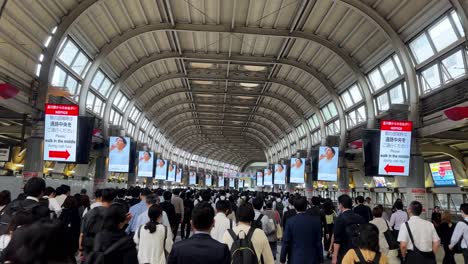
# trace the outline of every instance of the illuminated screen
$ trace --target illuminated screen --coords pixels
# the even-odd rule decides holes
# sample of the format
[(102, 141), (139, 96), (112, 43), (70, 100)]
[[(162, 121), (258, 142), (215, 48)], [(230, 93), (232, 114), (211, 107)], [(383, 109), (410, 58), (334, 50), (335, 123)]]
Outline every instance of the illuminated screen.
[(229, 187), (235, 188), (235, 178), (230, 178), (229, 181)]
[(442, 161), (444, 162), (431, 163), (429, 164), (434, 184), (434, 186), (438, 187), (439, 186), (456, 186), (456, 182), (455, 177), (450, 161)]
[(177, 166), (176, 175), (176, 179), (175, 181), (179, 183), (181, 183), (182, 182), (183, 168)]
[(137, 176), (144, 177), (153, 177), (154, 159), (154, 154), (153, 152), (145, 151), (139, 151), (138, 154), (138, 171)]
[(305, 159), (303, 158), (292, 158), (291, 161), (291, 165), (290, 182), (293, 183), (304, 183), (305, 163)]
[(196, 183), (197, 175), (196, 177), (196, 172), (192, 171), (190, 171), (189, 178), (189, 185), (195, 185)]
[(130, 137), (110, 137), (109, 142), (109, 163), (108, 167), (110, 172), (129, 172), (130, 148)]
[(176, 181), (176, 177), (177, 165), (172, 161), (169, 162), (167, 177), (167, 181)]
[(224, 187), (224, 177), (223, 176), (219, 176), (218, 179), (218, 187), (222, 187), (220, 188)]
[(273, 174), (272, 169), (268, 168), (264, 170), (263, 185), (266, 186), (272, 186), (273, 184)]
[(285, 165), (277, 164), (275, 165), (274, 180), (274, 184), (286, 184), (286, 176), (287, 166)]
[(155, 179), (162, 180), (166, 180), (167, 173), (167, 169), (168, 161), (166, 160), (161, 159), (157, 159), (156, 166), (156, 170)]
[(212, 184), (212, 175), (207, 174), (206, 176), (205, 174), (205, 186), (211, 186)]
[(387, 187), (387, 183), (385, 178), (383, 177), (373, 177), (374, 183), (376, 188), (378, 188)]
[(256, 185), (260, 187), (264, 186), (263, 183), (263, 172), (261, 171), (259, 171), (258, 170), (256, 179), (257, 183)]
[(317, 179), (323, 181), (337, 181), (338, 155), (339, 150), (338, 147), (320, 146), (319, 153), (318, 170), (318, 174)]

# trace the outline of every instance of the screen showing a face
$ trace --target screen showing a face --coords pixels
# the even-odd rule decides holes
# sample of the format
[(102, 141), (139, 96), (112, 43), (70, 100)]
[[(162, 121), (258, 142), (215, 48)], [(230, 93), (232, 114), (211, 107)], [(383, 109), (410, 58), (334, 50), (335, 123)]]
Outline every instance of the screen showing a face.
[(320, 146), (319, 152), (318, 171), (318, 180), (327, 181), (337, 181), (338, 156), (338, 151), (339, 151), (338, 147)]
[(258, 170), (256, 180), (257, 184), (256, 185), (260, 187), (264, 186), (263, 183), (263, 172), (259, 171)]
[(387, 187), (386, 179), (383, 177), (373, 177), (374, 183), (375, 183), (375, 187), (378, 188)]
[(138, 171), (137, 176), (142, 177), (153, 177), (154, 159), (153, 160), (154, 154), (153, 152), (145, 151), (139, 151), (138, 154)]
[(219, 176), (218, 179), (218, 187), (222, 188), (223, 186), (224, 188), (224, 177), (223, 176)]
[(207, 174), (206, 176), (205, 174), (205, 185), (208, 187), (212, 185), (212, 175)]
[(183, 170), (182, 168), (177, 166), (176, 175), (176, 179), (175, 181), (179, 183), (183, 182), (182, 181)]
[(441, 186), (456, 186), (456, 181), (455, 177), (450, 161), (442, 161), (444, 162), (431, 163), (429, 164), (434, 184), (434, 186), (438, 187)]
[(290, 182), (293, 183), (304, 183), (305, 163), (305, 159), (303, 158), (292, 158), (291, 161), (291, 165)]
[(157, 159), (156, 166), (156, 170), (155, 179), (162, 180), (166, 180), (167, 173), (167, 169), (168, 163), (166, 160), (161, 159)]
[(274, 184), (286, 184), (286, 172), (287, 166), (285, 165), (277, 164), (275, 165), (274, 180)]
[(272, 186), (273, 184), (273, 173), (271, 169), (269, 168), (265, 169), (264, 168), (264, 172), (263, 185), (266, 186)]
[(109, 142), (109, 155), (108, 170), (111, 172), (129, 172), (130, 148), (130, 137), (110, 137)]
[(235, 178), (230, 178), (229, 181), (229, 187), (235, 188)]
[(172, 161), (170, 161), (168, 166), (167, 181), (176, 181), (176, 174), (177, 168), (176, 164)]
[(196, 180), (197, 176), (196, 177), (196, 172), (192, 171), (190, 171), (189, 176), (189, 185), (194, 185), (196, 184)]

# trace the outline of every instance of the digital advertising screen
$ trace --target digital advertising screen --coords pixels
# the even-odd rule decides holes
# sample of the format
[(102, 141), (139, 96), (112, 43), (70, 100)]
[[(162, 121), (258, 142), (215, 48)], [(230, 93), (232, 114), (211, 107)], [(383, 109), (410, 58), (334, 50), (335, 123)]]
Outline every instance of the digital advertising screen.
[(264, 169), (263, 185), (266, 186), (272, 186), (273, 184), (273, 173), (271, 168), (268, 168)]
[(224, 177), (222, 176), (218, 176), (218, 187), (223, 188), (225, 183), (224, 182)]
[(130, 148), (130, 137), (110, 137), (109, 142), (109, 155), (108, 170), (111, 172), (129, 172)]
[(305, 158), (293, 158), (291, 159), (291, 163), (290, 182), (293, 183), (304, 183), (305, 165)]
[(385, 178), (383, 177), (373, 177), (374, 183), (376, 188), (380, 188), (387, 187), (387, 183)]
[(171, 181), (175, 182), (176, 181), (176, 177), (177, 165), (172, 161), (170, 161), (168, 166), (167, 181)]
[(456, 186), (456, 182), (455, 177), (450, 161), (442, 161), (444, 162), (431, 163), (429, 164), (434, 184), (434, 186), (438, 187), (443, 186)]
[(279, 164), (275, 164), (274, 180), (274, 184), (286, 184), (286, 176), (287, 166), (285, 165)]
[(337, 147), (320, 146), (319, 151), (318, 172), (317, 179), (323, 181), (337, 181), (338, 167), (338, 162), (339, 148)]
[(235, 188), (235, 178), (229, 178), (229, 187), (234, 188)]
[(156, 166), (156, 168), (155, 179), (162, 180), (166, 180), (167, 172), (168, 161), (161, 159), (157, 159)]
[(379, 159), (378, 174), (384, 176), (409, 176), (410, 161), (411, 143), (412, 123), (411, 121), (389, 120), (381, 120), (380, 125), (381, 134), (380, 139)]
[(258, 187), (262, 187), (264, 186), (263, 183), (263, 173), (262, 171), (258, 171), (256, 177), (256, 184)]
[(153, 177), (154, 161), (154, 153), (149, 151), (139, 151), (138, 154), (138, 169), (137, 176), (142, 177)]
[(177, 183), (181, 183), (182, 181), (183, 169), (184, 168), (180, 167), (177, 166), (176, 172), (176, 176), (175, 180)]
[(196, 172), (192, 171), (190, 171), (189, 176), (189, 185), (196, 185), (197, 183), (197, 177)]
[(207, 174), (206, 176), (205, 174), (205, 186), (212, 186), (212, 175)]

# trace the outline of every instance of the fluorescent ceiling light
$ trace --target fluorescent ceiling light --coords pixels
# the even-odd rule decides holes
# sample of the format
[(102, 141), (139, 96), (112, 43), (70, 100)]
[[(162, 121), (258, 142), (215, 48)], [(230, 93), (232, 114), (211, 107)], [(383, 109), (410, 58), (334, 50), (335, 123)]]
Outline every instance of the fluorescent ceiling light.
[(215, 65), (211, 63), (192, 62), (190, 64), (191, 67), (196, 68), (200, 68), (204, 69), (211, 68)]
[(215, 83), (212, 81), (194, 80), (196, 81), (194, 81), (192, 82), (196, 84), (209, 85)]
[(248, 83), (242, 82), (244, 83), (240, 83), (241, 86), (246, 87), (257, 87), (260, 85), (257, 83)]
[(245, 106), (233, 106), (233, 108), (245, 109), (249, 109), (249, 107)]
[(254, 99), (255, 99), (255, 97), (249, 96), (236, 96), (236, 98), (249, 100)]
[(210, 94), (195, 94), (196, 96), (201, 97), (213, 97), (216, 95)]
[(215, 107), (215, 105), (209, 104), (198, 104), (198, 106), (203, 107)]
[(262, 71), (266, 70), (266, 67), (264, 66), (248, 65), (244, 65), (241, 67), (245, 70), (250, 71)]

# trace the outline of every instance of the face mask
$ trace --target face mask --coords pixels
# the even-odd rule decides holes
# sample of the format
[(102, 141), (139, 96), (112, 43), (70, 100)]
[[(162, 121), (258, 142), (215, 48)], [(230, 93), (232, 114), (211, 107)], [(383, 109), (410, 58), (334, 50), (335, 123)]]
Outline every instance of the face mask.
[(282, 199), (278, 198), (277, 197), (276, 202), (281, 202), (281, 200)]

